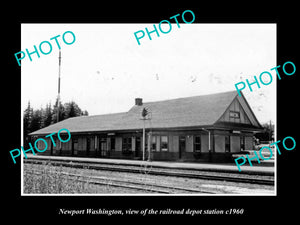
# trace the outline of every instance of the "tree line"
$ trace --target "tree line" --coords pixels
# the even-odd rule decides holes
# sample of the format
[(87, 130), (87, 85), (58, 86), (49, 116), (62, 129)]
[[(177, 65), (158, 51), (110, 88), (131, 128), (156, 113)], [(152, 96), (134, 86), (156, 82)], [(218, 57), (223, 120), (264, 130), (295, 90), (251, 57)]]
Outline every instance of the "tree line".
[(83, 116), (88, 116), (88, 111), (84, 110), (84, 112), (78, 105), (78, 104), (73, 101), (67, 102), (63, 104), (57, 98), (56, 104), (52, 106), (51, 103), (46, 104), (45, 108), (41, 107), (40, 109), (34, 109), (31, 105), (29, 100), (26, 108), (23, 112), (23, 133), (24, 147), (29, 147), (28, 143), (29, 143), (31, 139), (28, 135), (30, 133), (48, 126), (58, 122), (72, 117)]
[(274, 124), (270, 122), (261, 124), (264, 130), (260, 132), (254, 134), (254, 135), (256, 139), (257, 144), (259, 144), (261, 142), (270, 142), (274, 141)]

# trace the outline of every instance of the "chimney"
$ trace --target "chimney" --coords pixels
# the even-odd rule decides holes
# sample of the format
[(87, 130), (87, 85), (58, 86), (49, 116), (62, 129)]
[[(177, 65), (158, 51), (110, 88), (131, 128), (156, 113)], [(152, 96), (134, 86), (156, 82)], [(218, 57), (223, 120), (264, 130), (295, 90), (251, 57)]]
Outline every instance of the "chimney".
[(143, 105), (142, 98), (135, 98), (135, 105), (140, 106), (142, 106)]

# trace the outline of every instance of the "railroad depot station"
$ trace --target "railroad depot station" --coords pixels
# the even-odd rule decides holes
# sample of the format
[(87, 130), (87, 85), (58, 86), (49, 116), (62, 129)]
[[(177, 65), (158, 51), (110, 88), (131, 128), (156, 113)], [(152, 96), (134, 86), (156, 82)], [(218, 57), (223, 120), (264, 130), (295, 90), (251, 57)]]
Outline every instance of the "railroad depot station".
[[(72, 135), (70, 141), (63, 143), (58, 140), (57, 136), (53, 136), (56, 146), (52, 142), (50, 138), (45, 138), (48, 145), (47, 150), (37, 154), (49, 155), (105, 158), (133, 159), (142, 160), (144, 155), (144, 160), (159, 161), (183, 161), (206, 162), (221, 162), (232, 161), (232, 154), (242, 153), (241, 151), (254, 149), (253, 134), (262, 130), (261, 126), (243, 95), (239, 96), (236, 90), (221, 93), (144, 103), (141, 98), (136, 98), (134, 106), (127, 112), (101, 115), (74, 117), (62, 121), (31, 133), (34, 138), (42, 138), (61, 129), (68, 129)], [(38, 149), (45, 149), (44, 142), (38, 142)], [(149, 113), (144, 118), (141, 113), (145, 110)], [(143, 145), (143, 137), (145, 137), (145, 142)], [(145, 151), (142, 150), (145, 144)]]

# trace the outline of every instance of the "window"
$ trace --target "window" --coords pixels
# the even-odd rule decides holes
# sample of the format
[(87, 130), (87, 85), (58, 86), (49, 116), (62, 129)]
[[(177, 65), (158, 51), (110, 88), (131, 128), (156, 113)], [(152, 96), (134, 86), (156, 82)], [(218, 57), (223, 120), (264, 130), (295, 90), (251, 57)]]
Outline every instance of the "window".
[(161, 136), (161, 151), (168, 151), (168, 136)]
[(201, 136), (194, 136), (194, 152), (201, 152)]
[(156, 151), (156, 136), (151, 136), (151, 151)]
[(122, 146), (122, 150), (125, 151), (132, 151), (132, 141), (131, 137), (124, 137), (123, 139)]
[(75, 137), (72, 139), (73, 143), (72, 141), (73, 147), (73, 149), (76, 150), (78, 149), (78, 137)]
[(239, 119), (240, 117), (240, 112), (234, 111), (230, 111), (229, 116), (231, 118)]

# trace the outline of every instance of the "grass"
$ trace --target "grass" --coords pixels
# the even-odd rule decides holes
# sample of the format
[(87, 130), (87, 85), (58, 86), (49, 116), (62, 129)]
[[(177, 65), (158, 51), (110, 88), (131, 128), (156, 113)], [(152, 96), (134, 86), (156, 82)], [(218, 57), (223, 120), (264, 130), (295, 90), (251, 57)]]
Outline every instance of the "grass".
[[(120, 187), (114, 187), (110, 185), (112, 181), (108, 179), (106, 184), (102, 185), (96, 185), (92, 183), (89, 179), (82, 181), (80, 177), (66, 175), (67, 173), (90, 176), (88, 175), (93, 175), (89, 169), (78, 169), (60, 166), (56, 166), (52, 165), (50, 161), (39, 164), (32, 164), (26, 163), (24, 164), (23, 179), (23, 186), (24, 194), (89, 194), (93, 193), (102, 194), (137, 193), (135, 190), (125, 190)], [(110, 172), (107, 177), (109, 178)], [(88, 171), (88, 174), (85, 173)]]
[(84, 182), (81, 181), (77, 178), (71, 177), (62, 173), (66, 172), (66, 168), (52, 166), (51, 163), (47, 162), (42, 165), (24, 164), (23, 183), (24, 193), (29, 194), (45, 194), (52, 193), (50, 194), (71, 193), (90, 193), (89, 183), (88, 181)]

